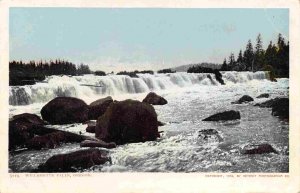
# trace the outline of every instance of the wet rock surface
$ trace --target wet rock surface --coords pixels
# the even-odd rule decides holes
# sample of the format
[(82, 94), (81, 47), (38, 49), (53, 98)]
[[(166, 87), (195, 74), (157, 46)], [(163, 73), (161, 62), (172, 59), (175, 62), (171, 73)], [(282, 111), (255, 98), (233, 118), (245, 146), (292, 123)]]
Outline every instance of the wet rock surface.
[(240, 119), (241, 117), (239, 111), (229, 110), (231, 111), (226, 111), (219, 113), (215, 114), (204, 119), (202, 120), (205, 121), (224, 121)]
[(55, 155), (49, 158), (45, 163), (40, 165), (38, 170), (41, 172), (73, 172), (79, 170), (77, 169), (82, 169), (89, 168), (95, 165), (100, 165), (110, 161), (111, 160), (109, 156), (107, 151), (101, 150), (95, 148), (91, 148), (89, 149), (81, 150), (69, 153)]
[(101, 99), (99, 99), (93, 102), (89, 105), (89, 110), (88, 115), (89, 119), (96, 120), (97, 120), (99, 116), (103, 115), (110, 104), (111, 102), (112, 104), (113, 100), (111, 96), (106, 97)]
[(121, 144), (135, 142), (139, 142), (155, 140), (156, 138), (160, 136), (158, 132), (157, 115), (153, 107), (149, 104), (133, 100), (124, 100), (126, 101), (114, 102), (110, 105), (105, 114), (98, 118), (96, 128), (96, 137), (107, 142), (116, 142), (117, 144)]
[(82, 123), (88, 120), (88, 110), (89, 112), (88, 105), (82, 100), (77, 98), (69, 97), (57, 97), (49, 102), (41, 109), (41, 113), (43, 120), (45, 120), (52, 124), (65, 124), (78, 123)]
[(164, 105), (168, 103), (167, 100), (153, 92), (150, 92), (143, 100), (143, 102), (154, 105)]

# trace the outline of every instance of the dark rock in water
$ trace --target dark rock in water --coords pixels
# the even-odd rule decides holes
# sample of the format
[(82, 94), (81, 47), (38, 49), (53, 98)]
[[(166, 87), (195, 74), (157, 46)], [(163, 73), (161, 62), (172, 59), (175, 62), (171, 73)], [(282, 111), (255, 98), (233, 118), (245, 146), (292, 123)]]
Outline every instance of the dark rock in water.
[(62, 142), (66, 141), (66, 138), (63, 132), (58, 131), (53, 133), (52, 133), (41, 136), (38, 136), (34, 137), (28, 141), (26, 143), (26, 147), (29, 149), (34, 149), (39, 150), (43, 148), (51, 149), (55, 148), (61, 144)]
[(262, 144), (254, 144), (248, 145), (243, 148), (241, 152), (244, 154), (256, 154), (273, 153), (278, 153), (270, 144), (264, 143)]
[[(36, 115), (32, 114), (26, 113), (14, 116), (9, 122), (9, 150), (12, 150), (18, 147), (23, 147), (26, 145), (27, 147), (35, 149), (48, 148), (58, 145), (60, 143), (55, 143), (58, 141), (60, 142), (62, 132), (64, 136), (64, 142), (80, 142), (86, 139), (89, 139), (89, 137), (84, 136), (69, 132), (65, 131), (61, 131), (56, 129), (50, 128), (44, 126), (45, 122)], [(60, 131), (60, 134), (49, 134), (52, 133), (56, 133)]]
[(150, 92), (145, 98), (142, 102), (143, 102), (154, 105), (163, 105), (167, 104), (167, 100), (153, 92)]
[(279, 99), (275, 102), (273, 103), (272, 108), (272, 114), (273, 116), (277, 116), (283, 119), (289, 119), (289, 99), (287, 98), (281, 98)]
[(219, 134), (217, 130), (213, 129), (202, 129), (204, 130), (200, 130), (199, 133), (199, 137), (201, 137), (205, 140), (209, 140), (208, 139), (213, 137), (214, 136), (216, 137), (219, 142), (223, 141), (223, 139)]
[(78, 123), (82, 123), (88, 120), (88, 110), (89, 112), (88, 106), (85, 102), (79, 99), (71, 97), (57, 97), (49, 102), (42, 108), (41, 112), (42, 118), (52, 124), (65, 124)]
[(281, 103), (282, 103), (288, 106), (289, 100), (288, 98), (273, 98), (275, 99), (271, 99), (264, 102), (255, 104), (254, 106), (258, 106), (264, 108), (273, 108), (273, 106), (279, 106), (280, 104)]
[(86, 129), (86, 132), (93, 133), (95, 133), (96, 123), (97, 122), (90, 122), (86, 125), (88, 125)]
[(22, 113), (24, 114), (19, 114), (12, 117), (10, 120), (11, 121), (25, 122), (30, 123), (36, 125), (43, 125), (47, 123), (44, 121), (38, 116), (34, 114), (26, 113)]
[(215, 69), (214, 72), (216, 79), (220, 84), (225, 85), (224, 80), (222, 78), (222, 74), (218, 71), (220, 70)]
[(254, 101), (253, 98), (247, 95), (242, 96), (239, 100), (238, 100), (234, 102), (231, 103), (233, 104), (240, 104), (249, 102)]
[(53, 132), (40, 136), (36, 136), (26, 142), (26, 147), (29, 149), (34, 149), (39, 150), (44, 148), (48, 149), (52, 149), (57, 147), (61, 145), (62, 143), (77, 142), (81, 142), (85, 140), (89, 139), (89, 137), (80, 135), (73, 133), (70, 132), (57, 130), (53, 129)]
[(111, 142), (107, 143), (101, 140), (93, 141), (95, 140), (85, 140), (80, 143), (80, 147), (98, 147), (111, 148), (115, 148), (116, 146), (117, 145), (113, 142)]
[(61, 154), (55, 155), (51, 157), (43, 164), (39, 166), (39, 170), (42, 172), (73, 172), (77, 170), (75, 169), (84, 169), (89, 168), (95, 165), (99, 165), (103, 164), (107, 162), (111, 162), (111, 160), (109, 156), (107, 151), (91, 148), (89, 149), (76, 151), (71, 153)]
[(23, 114), (15, 115), (9, 122), (9, 149), (13, 149), (17, 147), (17, 146), (21, 146), (25, 144), (25, 142), (33, 137), (34, 137), (34, 132), (33, 134), (32, 130), (39, 130), (37, 129), (41, 127), (46, 123), (38, 116), (33, 114), (25, 113)]
[(258, 106), (264, 108), (270, 108), (274, 105), (273, 104), (277, 102), (280, 98), (273, 98), (275, 99), (271, 99), (264, 102), (255, 104), (254, 106)]
[(213, 115), (208, 117), (208, 118), (203, 119), (203, 121), (221, 121), (234, 120), (242, 118), (240, 116), (240, 115), (239, 111), (229, 110), (231, 111), (227, 111), (219, 113)]
[(116, 142), (117, 144), (121, 144), (133, 142), (141, 142), (153, 140), (160, 136), (158, 132), (158, 128), (157, 115), (154, 108), (150, 104), (141, 102), (134, 100), (124, 100), (126, 101), (115, 102), (111, 103), (111, 104), (107, 110), (102, 116), (98, 118), (96, 128), (96, 137), (107, 142)]
[(164, 126), (166, 124), (160, 121), (158, 121), (157, 124), (159, 126)]
[(270, 95), (268, 93), (264, 93), (260, 95), (255, 98), (269, 98)]
[(112, 97), (108, 96), (108, 97), (97, 100), (93, 102), (89, 105), (89, 111), (88, 115), (89, 119), (97, 120), (99, 116), (100, 116), (105, 113), (105, 112), (108, 107), (113, 101)]

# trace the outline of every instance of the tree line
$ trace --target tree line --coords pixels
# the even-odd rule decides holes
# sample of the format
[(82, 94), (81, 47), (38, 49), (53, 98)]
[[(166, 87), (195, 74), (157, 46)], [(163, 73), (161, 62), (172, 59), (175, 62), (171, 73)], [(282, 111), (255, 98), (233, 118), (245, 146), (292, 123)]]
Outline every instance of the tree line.
[(289, 77), (289, 41), (286, 41), (282, 35), (283, 34), (278, 35), (277, 43), (275, 45), (271, 40), (266, 50), (263, 49), (263, 44), (261, 34), (258, 34), (254, 48), (250, 39), (246, 46), (244, 51), (240, 50), (236, 60), (234, 53), (231, 53), (228, 60), (225, 58), (220, 70), (225, 71), (270, 71), (271, 76), (280, 77)]
[[(88, 65), (83, 64), (77, 65), (68, 61), (58, 59), (54, 61), (53, 60), (47, 61), (37, 61), (39, 62), (33, 61), (26, 62), (20, 61), (9, 61), (9, 85), (20, 85), (33, 84), (37, 81), (41, 81), (45, 79), (46, 76), (57, 75), (79, 75), (95, 73), (90, 70)], [(105, 72), (101, 71), (97, 71), (96, 75), (105, 75)]]

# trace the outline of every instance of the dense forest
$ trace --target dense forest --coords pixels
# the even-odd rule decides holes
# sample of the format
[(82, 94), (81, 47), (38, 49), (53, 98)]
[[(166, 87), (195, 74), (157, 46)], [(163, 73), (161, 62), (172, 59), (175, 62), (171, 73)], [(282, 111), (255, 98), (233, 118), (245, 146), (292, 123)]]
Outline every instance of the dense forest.
[(261, 34), (258, 34), (254, 48), (250, 39), (249, 40), (244, 51), (240, 50), (236, 60), (233, 53), (231, 53), (227, 61), (225, 57), (221, 70), (226, 71), (259, 71), (261, 70), (266, 71), (270, 71), (272, 77), (289, 77), (289, 42), (285, 40), (281, 34), (278, 35), (278, 39), (275, 45), (271, 40), (266, 50), (263, 49), (263, 44)]
[[(76, 75), (89, 74), (94, 73), (90, 70), (88, 65), (81, 64), (77, 66), (70, 62), (63, 60), (57, 60), (48, 62), (46, 61), (41, 61), (37, 62), (33, 61), (28, 62), (18, 61), (11, 61), (9, 64), (9, 85), (18, 85), (33, 84), (37, 81), (41, 81), (45, 79), (46, 76), (55, 75)], [(97, 75), (105, 75), (105, 72), (97, 71)]]

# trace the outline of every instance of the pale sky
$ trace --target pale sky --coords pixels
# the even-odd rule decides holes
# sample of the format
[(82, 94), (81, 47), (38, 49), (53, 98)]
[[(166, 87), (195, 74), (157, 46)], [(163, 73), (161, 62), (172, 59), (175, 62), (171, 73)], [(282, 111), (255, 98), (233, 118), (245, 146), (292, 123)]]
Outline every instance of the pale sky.
[(125, 70), (136, 70), (148, 69), (155, 70), (187, 64), (205, 62), (222, 63), (224, 58), (228, 58), (231, 51), (237, 55), (240, 49), (244, 49), (249, 38), (254, 45), (256, 37), (261, 32), (265, 48), (271, 40), (276, 41), (279, 32), (288, 40), (289, 36), (289, 9), (202, 9), (146, 8), (64, 8), (10, 8), (10, 60), (35, 60), (66, 59), (77, 64), (81, 63), (88, 64), (92, 70), (103, 70), (107, 72)]

